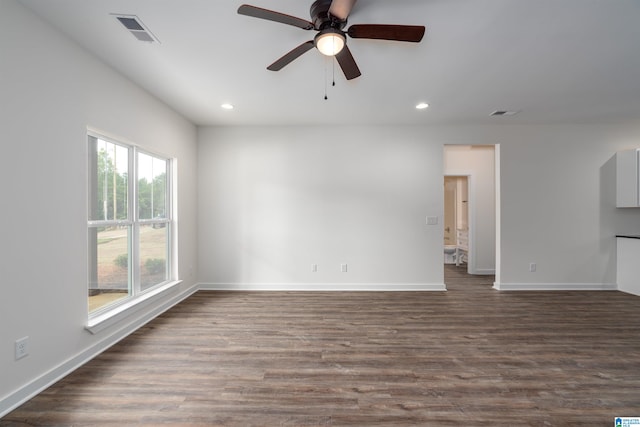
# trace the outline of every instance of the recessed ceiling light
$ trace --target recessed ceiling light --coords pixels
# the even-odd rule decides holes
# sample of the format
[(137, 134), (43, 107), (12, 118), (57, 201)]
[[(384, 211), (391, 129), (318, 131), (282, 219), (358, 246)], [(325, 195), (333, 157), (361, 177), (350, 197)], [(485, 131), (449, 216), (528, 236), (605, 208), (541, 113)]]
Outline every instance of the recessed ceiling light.
[(221, 108), (228, 110), (233, 110), (234, 108), (235, 107), (231, 104), (227, 103), (221, 105)]
[(426, 103), (423, 102), (416, 105), (416, 109), (422, 110), (428, 108), (430, 104)]

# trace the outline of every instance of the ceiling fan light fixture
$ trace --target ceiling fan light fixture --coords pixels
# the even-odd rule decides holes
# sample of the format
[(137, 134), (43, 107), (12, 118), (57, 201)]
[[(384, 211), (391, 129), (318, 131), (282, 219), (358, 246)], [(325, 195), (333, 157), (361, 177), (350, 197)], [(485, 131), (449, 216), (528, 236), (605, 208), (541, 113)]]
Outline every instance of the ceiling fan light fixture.
[(316, 36), (314, 41), (316, 47), (323, 55), (330, 56), (334, 56), (340, 52), (344, 48), (346, 41), (344, 34), (339, 30), (328, 28), (323, 30)]

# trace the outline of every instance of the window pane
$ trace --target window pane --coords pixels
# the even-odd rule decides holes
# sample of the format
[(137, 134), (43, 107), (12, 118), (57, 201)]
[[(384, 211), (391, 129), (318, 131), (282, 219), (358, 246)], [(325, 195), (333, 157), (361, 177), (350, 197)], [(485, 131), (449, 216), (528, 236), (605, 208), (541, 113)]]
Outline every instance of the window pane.
[(114, 303), (136, 298), (140, 292), (169, 281), (171, 275), (170, 240), (172, 225), (170, 215), (169, 178), (170, 160), (139, 152), (136, 147), (109, 141), (96, 135), (89, 135), (88, 165), (89, 193), (88, 216), (89, 310), (94, 316), (114, 307)]
[(168, 250), (168, 233), (169, 227), (167, 223), (163, 222), (140, 226), (140, 277), (141, 291), (150, 287), (168, 280), (167, 258)]
[(90, 148), (90, 193), (89, 220), (126, 220), (128, 216), (128, 166), (129, 150), (125, 147), (96, 138), (89, 138)]
[(94, 311), (130, 295), (131, 288), (129, 284), (130, 273), (130, 257), (129, 244), (131, 232), (131, 227), (112, 227), (108, 228), (89, 228), (89, 246), (93, 256), (89, 256), (90, 263), (89, 270), (90, 274), (89, 287), (89, 312)]
[(138, 153), (138, 211), (139, 219), (167, 218), (166, 198), (167, 192), (167, 161), (142, 153)]

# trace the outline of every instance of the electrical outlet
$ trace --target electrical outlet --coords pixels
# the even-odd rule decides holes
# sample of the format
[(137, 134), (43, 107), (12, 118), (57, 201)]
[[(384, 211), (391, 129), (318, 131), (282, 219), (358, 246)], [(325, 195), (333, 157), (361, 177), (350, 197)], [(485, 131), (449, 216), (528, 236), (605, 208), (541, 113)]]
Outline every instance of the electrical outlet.
[(529, 270), (531, 272), (536, 272), (537, 268), (537, 264), (535, 263), (530, 263)]
[(347, 264), (341, 264), (341, 272), (346, 273), (347, 271)]
[(27, 336), (22, 338), (15, 341), (15, 360), (18, 360), (28, 355), (28, 343), (29, 337)]
[(316, 264), (312, 264), (311, 267), (311, 271), (313, 272), (317, 272), (318, 270), (318, 265)]

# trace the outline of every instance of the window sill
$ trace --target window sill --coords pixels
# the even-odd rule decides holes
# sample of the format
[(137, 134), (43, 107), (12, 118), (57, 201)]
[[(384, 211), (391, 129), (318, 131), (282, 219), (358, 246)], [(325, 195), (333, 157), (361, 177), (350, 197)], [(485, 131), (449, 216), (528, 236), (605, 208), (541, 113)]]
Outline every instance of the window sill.
[(94, 317), (90, 318), (85, 327), (86, 330), (93, 334), (97, 333), (116, 324), (126, 318), (140, 311), (151, 304), (156, 296), (167, 294), (172, 290), (177, 290), (177, 285), (183, 282), (180, 280), (169, 282), (120, 305), (109, 311)]

